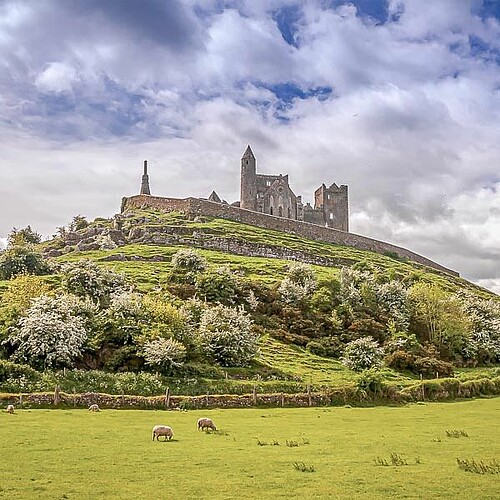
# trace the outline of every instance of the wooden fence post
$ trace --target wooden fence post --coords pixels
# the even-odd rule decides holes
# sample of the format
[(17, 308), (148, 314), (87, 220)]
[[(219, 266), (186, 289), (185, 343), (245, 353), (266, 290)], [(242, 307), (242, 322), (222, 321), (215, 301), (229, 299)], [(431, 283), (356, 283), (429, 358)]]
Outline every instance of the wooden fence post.
[(308, 406), (312, 406), (312, 401), (311, 386), (309, 385), (307, 386), (308, 402)]
[(76, 407), (76, 387), (73, 387), (73, 406)]
[(19, 406), (22, 407), (23, 405), (23, 396), (24, 395), (20, 394), (19, 399)]
[(165, 405), (167, 409), (169, 409), (170, 401), (170, 388), (168, 387), (166, 388), (165, 397)]
[(209, 404), (209, 392), (207, 389), (206, 399), (205, 397), (206, 401), (206, 405), (208, 408)]
[(253, 390), (253, 403), (256, 407), (257, 403), (257, 390), (256, 385), (254, 385)]
[(285, 393), (281, 392), (281, 405), (283, 408), (284, 404), (284, 394)]
[(60, 393), (59, 395), (60, 389), (58, 385), (56, 385), (54, 392), (54, 405), (58, 405), (60, 401)]

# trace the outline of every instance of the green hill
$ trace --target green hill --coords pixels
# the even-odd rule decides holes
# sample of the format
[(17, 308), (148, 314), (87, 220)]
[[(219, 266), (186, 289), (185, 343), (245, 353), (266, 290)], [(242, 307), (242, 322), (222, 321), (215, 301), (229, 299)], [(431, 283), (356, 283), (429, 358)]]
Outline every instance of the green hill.
[[(166, 382), (184, 393), (223, 392), (245, 392), (258, 382), (260, 390), (294, 392), (310, 384), (315, 387), (354, 384), (359, 375), (342, 362), (351, 343), (368, 341), (373, 349), (383, 350), (384, 365), (378, 376), (388, 383), (402, 386), (414, 384), (420, 377), (448, 376), (454, 372), (463, 378), (496, 374), (495, 364), (500, 360), (500, 314), (498, 296), (457, 276), (390, 254), (381, 254), (323, 242), (217, 218), (132, 209), (111, 219), (97, 219), (75, 231), (61, 231), (60, 236), (38, 246), (45, 256), (52, 258), (54, 272), (38, 277), (37, 292), (31, 291), (33, 283), (19, 285), (23, 278), (0, 282), (4, 300), (0, 312), (0, 331), (5, 341), (29, 312), (30, 299), (44, 293), (54, 295), (63, 292), (91, 298), (99, 306), (78, 306), (76, 316), (83, 319), (88, 335), (85, 345), (69, 366), (81, 369), (79, 382), (68, 379), (67, 390), (72, 383), (86, 390), (96, 389), (91, 376), (100, 380), (100, 390), (139, 390), (90, 369), (110, 372), (143, 370), (163, 373)], [(253, 335), (259, 338), (259, 353), (250, 364), (236, 362), (201, 347), (200, 311), (195, 308), (210, 309), (228, 306), (251, 319)], [(145, 364), (145, 347), (157, 339), (170, 339), (182, 355), (182, 362), (159, 365)], [(182, 268), (172, 258), (182, 249), (195, 249), (205, 268), (195, 271)], [(136, 291), (115, 300), (121, 285), (114, 274), (123, 274)], [(39, 377), (31, 373), (39, 388), (49, 387), (56, 380), (65, 387), (61, 375)], [(20, 361), (17, 343), (8, 344), (2, 357)], [(79, 268), (82, 259), (96, 263), (101, 271), (92, 270)], [(294, 277), (290, 262), (305, 262), (311, 267), (299, 268)], [(31, 295), (22, 305), (14, 304), (21, 294)], [(55, 363), (50, 368), (54, 371), (65, 363)], [(112, 274), (96, 276), (108, 269)], [(24, 358), (38, 370), (37, 363)], [(314, 284), (308, 289), (307, 280)]]

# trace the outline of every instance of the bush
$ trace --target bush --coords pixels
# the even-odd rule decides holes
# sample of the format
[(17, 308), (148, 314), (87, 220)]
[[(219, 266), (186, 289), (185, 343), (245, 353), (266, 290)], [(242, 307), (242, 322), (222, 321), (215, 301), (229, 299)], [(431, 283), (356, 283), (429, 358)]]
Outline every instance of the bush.
[(204, 299), (210, 302), (217, 302), (228, 306), (236, 304), (239, 286), (238, 281), (227, 266), (223, 266), (211, 271), (198, 275), (196, 282), (196, 290), (200, 298)]
[(107, 307), (110, 303), (112, 294), (119, 294), (127, 290), (126, 280), (124, 276), (104, 268), (100, 267), (92, 261), (88, 260), (81, 260), (77, 262), (65, 264), (62, 269), (63, 273), (62, 285), (66, 291), (77, 296), (84, 297), (89, 297), (97, 302), (103, 307)]
[(24, 317), (20, 319), (19, 326), (9, 338), (8, 342), (16, 348), (13, 359), (26, 361), (32, 366), (45, 369), (60, 366), (71, 366), (74, 359), (81, 355), (83, 346), (87, 337), (83, 319), (74, 315), (75, 301), (70, 297), (62, 295), (55, 298), (43, 295), (35, 299)]
[(172, 268), (168, 278), (171, 283), (190, 284), (195, 284), (197, 275), (202, 272), (203, 272), (208, 268), (208, 264), (205, 258), (200, 255), (192, 249), (182, 249), (173, 255), (171, 262), (172, 264)]
[(2, 383), (9, 379), (17, 379), (23, 377), (30, 380), (36, 380), (38, 376), (38, 372), (29, 366), (22, 364), (18, 364), (5, 360), (0, 360), (0, 383)]
[(300, 263), (293, 263), (289, 265), (287, 277), (282, 280), (278, 290), (284, 302), (291, 305), (299, 305), (312, 296), (316, 288), (316, 278), (312, 268), (308, 265)]
[(181, 367), (186, 357), (186, 349), (183, 344), (173, 339), (157, 338), (146, 343), (143, 348), (146, 363), (152, 366), (163, 369), (168, 375), (175, 369)]
[(349, 368), (355, 371), (362, 371), (371, 368), (376, 368), (382, 366), (382, 360), (384, 352), (382, 348), (374, 341), (370, 337), (365, 337), (351, 342), (346, 346), (342, 360), (342, 363)]
[(49, 273), (49, 267), (43, 259), (42, 255), (38, 252), (30, 245), (25, 245), (23, 246), (13, 246), (0, 253), (0, 279), (6, 280), (18, 275), (23, 274), (41, 275)]
[(252, 321), (242, 308), (236, 309), (220, 305), (205, 310), (202, 314), (199, 327), (201, 348), (208, 357), (223, 366), (245, 366), (254, 358), (258, 351), (258, 335), (252, 328)]
[(436, 373), (440, 377), (448, 377), (453, 376), (454, 372), (454, 368), (452, 364), (435, 358), (424, 357), (420, 357), (415, 359), (413, 370), (416, 373), (420, 373), (425, 378), (432, 378), (436, 377)]

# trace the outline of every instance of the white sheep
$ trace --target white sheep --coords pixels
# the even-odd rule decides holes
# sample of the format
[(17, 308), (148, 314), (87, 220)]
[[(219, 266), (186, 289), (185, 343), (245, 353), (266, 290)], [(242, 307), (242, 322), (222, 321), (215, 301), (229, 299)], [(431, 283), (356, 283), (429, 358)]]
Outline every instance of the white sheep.
[(8, 406), (7, 404), (6, 411), (7, 413), (14, 414), (15, 410), (14, 405), (10, 404)]
[(213, 421), (209, 418), (199, 418), (197, 424), (197, 429), (200, 430), (211, 429), (215, 431), (217, 430), (217, 429)]
[(89, 406), (88, 410), (92, 412), (99, 412), (100, 410), (99, 406), (97, 404), (93, 404)]
[(155, 438), (156, 438), (157, 442), (159, 440), (159, 436), (163, 436), (165, 437), (164, 441), (172, 439), (173, 435), (173, 431), (171, 427), (162, 425), (157, 425), (153, 427), (152, 434), (152, 438), (154, 442)]

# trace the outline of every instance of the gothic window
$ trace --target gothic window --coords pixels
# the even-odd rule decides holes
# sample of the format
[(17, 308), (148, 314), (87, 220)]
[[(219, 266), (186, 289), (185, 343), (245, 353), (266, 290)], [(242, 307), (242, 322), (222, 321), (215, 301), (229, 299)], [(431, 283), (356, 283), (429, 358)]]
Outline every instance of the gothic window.
[(282, 217), (283, 217), (283, 207), (281, 206), (279, 206), (279, 216)]
[(271, 181), (269, 180), (266, 181), (266, 186), (270, 186), (271, 185)]
[(270, 215), (273, 215), (273, 207), (270, 207)]
[(288, 211), (288, 217), (290, 220), (291, 216), (291, 211), (289, 206)]
[(334, 216), (333, 218), (333, 213), (330, 212), (329, 215), (329, 219), (332, 220), (333, 220)]

